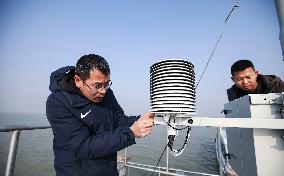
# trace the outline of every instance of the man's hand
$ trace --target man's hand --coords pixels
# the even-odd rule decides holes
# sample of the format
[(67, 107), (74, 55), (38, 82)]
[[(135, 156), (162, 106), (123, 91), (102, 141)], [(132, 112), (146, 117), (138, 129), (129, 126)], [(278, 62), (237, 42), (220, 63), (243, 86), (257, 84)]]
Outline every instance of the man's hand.
[(141, 138), (139, 137), (144, 137), (151, 133), (152, 128), (154, 124), (154, 113), (147, 113), (142, 116), (136, 121), (134, 123), (130, 128), (133, 132), (135, 136), (136, 137)]

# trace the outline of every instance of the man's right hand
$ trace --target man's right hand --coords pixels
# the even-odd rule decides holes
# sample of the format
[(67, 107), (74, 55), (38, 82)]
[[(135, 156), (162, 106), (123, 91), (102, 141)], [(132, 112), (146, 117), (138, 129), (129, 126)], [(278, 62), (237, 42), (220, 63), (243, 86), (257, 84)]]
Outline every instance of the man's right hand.
[(130, 128), (133, 132), (135, 136), (136, 137), (141, 138), (139, 137), (144, 137), (151, 133), (152, 129), (152, 128), (154, 125), (154, 113), (147, 113), (142, 116), (136, 121), (134, 123)]

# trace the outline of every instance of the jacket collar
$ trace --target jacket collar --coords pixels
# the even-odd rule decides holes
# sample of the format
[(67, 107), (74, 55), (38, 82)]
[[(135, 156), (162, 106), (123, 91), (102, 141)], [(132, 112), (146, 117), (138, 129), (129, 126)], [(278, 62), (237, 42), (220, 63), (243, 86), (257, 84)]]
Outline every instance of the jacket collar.
[(91, 103), (91, 101), (84, 97), (79, 95), (69, 93), (65, 91), (62, 91), (65, 96), (66, 96), (69, 101), (71, 106), (76, 107), (82, 107), (87, 105)]

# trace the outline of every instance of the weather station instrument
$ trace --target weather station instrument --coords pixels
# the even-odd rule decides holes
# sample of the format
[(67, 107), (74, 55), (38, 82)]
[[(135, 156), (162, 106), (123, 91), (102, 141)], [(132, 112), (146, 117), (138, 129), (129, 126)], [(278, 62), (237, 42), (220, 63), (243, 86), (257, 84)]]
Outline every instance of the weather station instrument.
[[(184, 144), (182, 148), (178, 150), (173, 149), (173, 143), (175, 138), (178, 134), (178, 130), (177, 125), (181, 122), (183, 117), (188, 117), (196, 113), (195, 94), (195, 80), (194, 65), (190, 62), (185, 60), (177, 59), (170, 59), (168, 60), (163, 60), (152, 65), (150, 69), (150, 102), (151, 110), (155, 115), (155, 124), (168, 124), (168, 131), (167, 129), (168, 136), (168, 145), (171, 150), (171, 153), (175, 156), (179, 156), (183, 151), (186, 145), (189, 135), (190, 127), (186, 127), (188, 128), (187, 136)], [(189, 123), (191, 122), (191, 119), (188, 119)]]
[[(277, 163), (283, 163), (284, 153), (283, 149), (284, 145), (284, 135), (283, 131), (284, 127), (284, 93), (258, 94), (247, 95), (224, 105), (224, 110), (225, 118), (215, 117), (196, 117), (196, 92), (194, 66), (191, 62), (179, 59), (169, 59), (163, 60), (153, 64), (150, 68), (150, 104), (151, 112), (155, 113), (155, 124), (163, 125), (167, 125), (167, 144), (162, 154), (162, 156), (166, 148), (167, 150), (166, 172), (168, 172), (169, 158), (169, 150), (172, 155), (176, 156), (180, 156), (186, 147), (189, 140), (191, 128), (192, 126), (215, 127), (235, 127), (227, 129), (228, 141), (228, 153), (225, 154), (230, 158), (228, 161), (234, 168), (237, 173), (241, 175), (263, 175), (259, 173), (267, 173), (284, 174), (284, 167), (279, 167), (273, 168), (271, 163), (258, 162), (265, 156), (260, 154), (266, 152), (265, 157), (268, 159), (271, 155)], [(175, 140), (178, 135), (179, 130), (187, 130), (183, 146), (179, 149), (175, 149)], [(244, 156), (240, 154), (248, 150), (252, 152)], [(249, 165), (244, 163), (250, 163), (249, 167), (244, 167)], [(249, 141), (251, 145), (246, 145)], [(219, 153), (219, 155), (224, 155), (224, 153)], [(251, 163), (251, 158), (255, 159)]]

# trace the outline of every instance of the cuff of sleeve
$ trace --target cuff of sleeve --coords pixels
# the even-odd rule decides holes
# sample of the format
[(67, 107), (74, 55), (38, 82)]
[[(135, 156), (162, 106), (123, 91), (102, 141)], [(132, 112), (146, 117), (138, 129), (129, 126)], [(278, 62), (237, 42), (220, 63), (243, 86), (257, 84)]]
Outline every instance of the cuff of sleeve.
[(125, 142), (126, 145), (128, 146), (132, 145), (136, 143), (135, 141), (135, 137), (133, 132), (132, 131), (129, 127), (126, 127), (123, 132), (123, 138)]
[(129, 125), (130, 126), (134, 124), (136, 120), (137, 121), (140, 117), (142, 115), (137, 115), (139, 116), (129, 116), (131, 119)]

